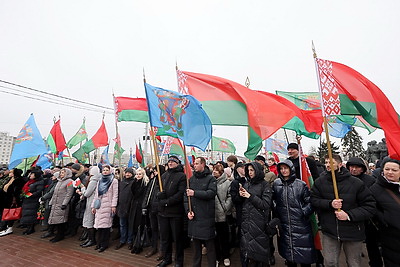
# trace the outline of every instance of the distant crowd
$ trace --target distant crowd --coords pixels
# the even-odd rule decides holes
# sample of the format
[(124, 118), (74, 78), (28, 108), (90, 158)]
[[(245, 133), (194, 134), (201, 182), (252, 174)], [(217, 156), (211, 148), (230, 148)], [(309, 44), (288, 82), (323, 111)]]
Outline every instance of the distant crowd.
[[(142, 254), (146, 257), (157, 256), (157, 266), (162, 267), (170, 265), (181, 266), (189, 262), (195, 267), (201, 267), (202, 255), (206, 255), (208, 267), (231, 266), (230, 257), (237, 247), (240, 251), (241, 266), (275, 266), (275, 252), (274, 239), (277, 238), (277, 250), (287, 266), (318, 266), (339, 267), (339, 255), (343, 249), (348, 266), (361, 267), (362, 248), (365, 241), (370, 267), (400, 267), (400, 161), (387, 157), (377, 163), (368, 163), (361, 158), (355, 157), (344, 163), (339, 155), (333, 154), (332, 166), (327, 156), (323, 164), (308, 156), (306, 161), (313, 180), (309, 186), (301, 179), (302, 167), (297, 143), (290, 143), (288, 147), (288, 158), (280, 162), (260, 155), (252, 162), (239, 162), (235, 155), (229, 156), (226, 162), (220, 161), (215, 164), (207, 164), (203, 157), (197, 157), (192, 166), (193, 176), (186, 177), (182, 163), (177, 156), (169, 156), (167, 164), (142, 168), (123, 168), (99, 164), (94, 166), (73, 163), (44, 170), (34, 166), (24, 174), (20, 169), (0, 170), (0, 210), (3, 215), (0, 227), (0, 237), (13, 234), (13, 227), (24, 228), (23, 235), (35, 233), (38, 223), (42, 228), (41, 238), (47, 238), (54, 243), (79, 234), (81, 248), (94, 247), (100, 254), (111, 247), (111, 232), (117, 230), (119, 239), (112, 249), (118, 250), (125, 246), (134, 254)], [(17, 219), (5, 220), (5, 214), (21, 207), (21, 213)], [(184, 259), (184, 249), (191, 246), (193, 251), (192, 260)], [(332, 177), (331, 167), (336, 175)]]

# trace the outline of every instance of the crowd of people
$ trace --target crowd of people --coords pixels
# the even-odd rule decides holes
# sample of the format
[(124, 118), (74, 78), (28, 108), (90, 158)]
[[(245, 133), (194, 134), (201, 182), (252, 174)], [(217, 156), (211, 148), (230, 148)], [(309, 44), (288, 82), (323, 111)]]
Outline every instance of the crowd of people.
[[(333, 155), (332, 166), (329, 158), (325, 158), (325, 165), (319, 164), (311, 157), (306, 159), (314, 181), (310, 189), (301, 178), (301, 168), (298, 145), (292, 142), (288, 147), (288, 159), (278, 162), (273, 158), (266, 159), (260, 155), (252, 162), (239, 162), (236, 156), (232, 155), (227, 158), (227, 162), (220, 161), (215, 164), (207, 164), (203, 157), (198, 157), (193, 161), (193, 177), (186, 177), (182, 163), (178, 157), (169, 156), (167, 164), (136, 169), (115, 167), (100, 164), (93, 166), (76, 163), (44, 170), (33, 166), (25, 175), (21, 169), (0, 170), (0, 210), (23, 207), (18, 226), (24, 228), (23, 235), (29, 235), (35, 232), (35, 225), (40, 224), (45, 230), (41, 236), (55, 243), (80, 232), (81, 248), (94, 247), (100, 254), (109, 248), (112, 229), (118, 229), (119, 240), (113, 249), (119, 250), (126, 245), (133, 254), (141, 254), (144, 247), (150, 247), (143, 256), (150, 257), (157, 254), (157, 266), (162, 267), (170, 265), (184, 266), (184, 249), (191, 246), (193, 250), (192, 266), (201, 266), (202, 255), (206, 254), (208, 266), (231, 266), (230, 258), (235, 248), (240, 248), (240, 261), (242, 266), (275, 266), (275, 253), (274, 238), (277, 238), (277, 251), (288, 267), (297, 266), (305, 267), (313, 265), (330, 267), (339, 266), (339, 255), (343, 249), (348, 266), (361, 266), (362, 246), (366, 243), (370, 267), (400, 266), (400, 167), (400, 161), (386, 157), (372, 173), (369, 164), (360, 158), (350, 158), (345, 164), (339, 155)], [(10, 235), (17, 220), (2, 220), (0, 236)], [(315, 234), (319, 228), (322, 238), (322, 249), (316, 245)], [(318, 219), (318, 228), (313, 227), (314, 218)], [(336, 186), (339, 197), (335, 196)]]

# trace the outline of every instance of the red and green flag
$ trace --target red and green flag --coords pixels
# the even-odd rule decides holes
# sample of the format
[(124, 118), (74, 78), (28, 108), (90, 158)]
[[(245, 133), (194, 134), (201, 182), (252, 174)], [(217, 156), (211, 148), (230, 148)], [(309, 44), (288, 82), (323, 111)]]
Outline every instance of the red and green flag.
[[(293, 103), (298, 107), (303, 110), (321, 110), (320, 98), (320, 94), (317, 92), (296, 92), (276, 91), (276, 94), (283, 97), (287, 99)], [(370, 133), (375, 132), (376, 128), (372, 126), (361, 116), (357, 115), (358, 116), (350, 115), (338, 115), (336, 116), (330, 116), (333, 118), (340, 124), (344, 124), (362, 128), (366, 129)], [(337, 129), (338, 127), (332, 123), (328, 122), (329, 130), (330, 134), (335, 128)]]
[(322, 102), (323, 116), (338, 115), (360, 115), (371, 125), (384, 131), (389, 155), (391, 158), (400, 159), (400, 117), (387, 97), (377, 86), (355, 70), (345, 65), (327, 60), (316, 58), (317, 71), (320, 84), (320, 90)]
[[(191, 94), (196, 97), (201, 103), (204, 109), (207, 113), (212, 123), (216, 125), (248, 126), (248, 148), (244, 155), (250, 159), (254, 159), (262, 147), (262, 140), (266, 139), (287, 123), (292, 119), (297, 116), (296, 111), (282, 103), (274, 97), (248, 88), (232, 81), (218, 77), (209, 75), (181, 71), (177, 71), (179, 90), (183, 93)], [(308, 129), (308, 125), (304, 127)]]
[(217, 151), (231, 153), (235, 154), (236, 150), (236, 148), (232, 141), (229, 140), (229, 139), (217, 137), (213, 136), (211, 142), (211, 147), (212, 151)]
[(136, 159), (139, 164), (143, 167), (145, 166), (145, 165), (143, 157), (143, 153), (140, 141), (139, 142), (139, 147), (136, 143)]
[(119, 159), (117, 160), (121, 160), (122, 155), (125, 150), (121, 147), (121, 141), (119, 133), (117, 136), (118, 137), (112, 140), (115, 142), (114, 149), (114, 158)]
[(59, 118), (54, 124), (47, 139), (47, 142), (52, 153), (57, 154), (67, 148), (66, 146), (66, 142), (63, 134), (61, 130), (60, 122)]
[(80, 162), (83, 163), (87, 161), (88, 156), (87, 154), (93, 151), (97, 148), (108, 145), (108, 135), (105, 127), (104, 120), (103, 120), (101, 125), (100, 127), (93, 137), (75, 152), (71, 155), (74, 157)]
[(114, 102), (116, 117), (118, 121), (133, 121), (146, 123), (150, 121), (149, 120), (147, 102), (145, 98), (140, 98), (120, 97), (114, 97)]
[(87, 140), (88, 138), (87, 131), (86, 133), (85, 121), (84, 121), (79, 129), (75, 135), (68, 141), (66, 145), (69, 149), (78, 144), (82, 142)]

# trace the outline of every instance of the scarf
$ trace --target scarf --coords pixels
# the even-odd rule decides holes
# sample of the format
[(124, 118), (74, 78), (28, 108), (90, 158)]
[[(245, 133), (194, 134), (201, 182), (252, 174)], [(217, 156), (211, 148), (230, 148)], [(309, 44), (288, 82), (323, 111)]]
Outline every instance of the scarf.
[(15, 178), (13, 176), (8, 183), (4, 185), (3, 190), (3, 191), (7, 193), (8, 187), (14, 182)]
[(111, 174), (107, 175), (102, 175), (102, 176), (99, 182), (98, 189), (98, 195), (100, 196), (106, 193), (108, 190), (113, 180), (114, 176)]
[(29, 186), (35, 182), (37, 181), (34, 179), (30, 179), (29, 181), (25, 183), (22, 189), (22, 191), (21, 196), (27, 198), (31, 196), (32, 194), (33, 193), (29, 192)]

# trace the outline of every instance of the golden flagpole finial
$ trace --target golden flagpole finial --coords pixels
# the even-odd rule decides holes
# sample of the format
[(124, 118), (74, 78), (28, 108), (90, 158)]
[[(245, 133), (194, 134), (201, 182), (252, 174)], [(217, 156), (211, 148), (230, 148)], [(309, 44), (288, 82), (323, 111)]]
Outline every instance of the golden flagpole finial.
[(316, 51), (313, 40), (312, 42), (312, 46), (313, 56), (315, 58), (317, 58), (317, 54)]

